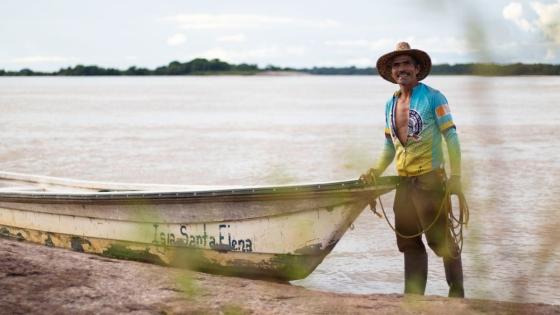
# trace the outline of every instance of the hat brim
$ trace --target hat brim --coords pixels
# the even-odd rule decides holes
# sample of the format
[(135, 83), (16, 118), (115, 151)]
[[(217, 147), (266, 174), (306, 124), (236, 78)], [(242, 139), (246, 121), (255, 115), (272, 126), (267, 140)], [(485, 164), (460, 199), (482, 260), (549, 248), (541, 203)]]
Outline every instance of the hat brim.
[(388, 81), (396, 84), (397, 82), (393, 79), (391, 71), (392, 65), (392, 60), (398, 56), (403, 55), (408, 55), (414, 58), (418, 63), (420, 67), (420, 71), (417, 76), (418, 81), (420, 81), (427, 77), (431, 70), (431, 59), (427, 53), (421, 50), (415, 49), (408, 49), (404, 50), (399, 50), (388, 53), (380, 57), (377, 61), (376, 65), (379, 75)]

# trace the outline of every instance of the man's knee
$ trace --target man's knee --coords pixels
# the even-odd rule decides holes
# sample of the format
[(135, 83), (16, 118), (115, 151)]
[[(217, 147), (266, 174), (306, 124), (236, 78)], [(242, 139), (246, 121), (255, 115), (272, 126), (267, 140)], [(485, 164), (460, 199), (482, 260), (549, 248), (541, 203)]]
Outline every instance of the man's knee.
[(422, 241), (421, 237), (411, 238), (409, 239), (405, 238), (397, 237), (397, 244), (399, 251), (403, 253), (406, 252), (426, 252), (425, 247)]
[(453, 257), (457, 256), (457, 247), (453, 241), (454, 240), (436, 240), (434, 241), (430, 241), (429, 240), (428, 245), (432, 250), (438, 257)]
[(428, 242), (428, 245), (432, 250), (438, 257), (442, 257), (447, 256), (447, 251), (444, 245), (444, 242)]
[(450, 233), (444, 223), (435, 225), (426, 234), (426, 239), (428, 245), (438, 257), (449, 257), (453, 255), (454, 241)]

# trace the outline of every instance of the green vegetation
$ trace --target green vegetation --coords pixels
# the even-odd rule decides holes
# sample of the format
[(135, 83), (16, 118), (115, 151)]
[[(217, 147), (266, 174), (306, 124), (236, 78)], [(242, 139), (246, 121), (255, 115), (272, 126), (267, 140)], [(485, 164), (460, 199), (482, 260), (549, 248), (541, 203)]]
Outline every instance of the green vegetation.
[(450, 65), (448, 64), (434, 65), (430, 74), (453, 75), (471, 75), (494, 76), (504, 76), (527, 75), (560, 75), (560, 65), (546, 64), (527, 64), (517, 63), (513, 64), (473, 63), (468, 64), (462, 64)]
[(162, 66), (152, 70), (145, 68), (138, 68), (134, 66), (125, 70), (121, 70), (112, 68), (105, 68), (93, 65), (83, 66), (85, 65), (78, 65), (74, 67), (63, 68), (55, 72), (35, 72), (29, 69), (23, 69), (19, 71), (10, 71), (0, 70), (0, 76), (89, 76), (112, 76), (127, 75), (131, 76), (148, 75), (197, 75), (220, 74), (254, 74), (263, 70), (259, 69), (257, 65), (245, 64), (234, 65), (215, 59), (210, 60), (198, 58), (184, 63), (173, 61), (166, 66)]
[(343, 67), (339, 68), (331, 67), (316, 67), (309, 69), (302, 69), (297, 71), (318, 75), (377, 75), (377, 70), (371, 67), (367, 68), (357, 68), (352, 66), (350, 67)]
[[(237, 75), (251, 75), (266, 72), (296, 72), (317, 75), (376, 75), (377, 71), (374, 67), (358, 68), (353, 66), (349, 67), (318, 67), (297, 69), (293, 68), (283, 68), (270, 65), (260, 69), (256, 64), (232, 64), (216, 59), (209, 60), (202, 58), (197, 58), (187, 62), (174, 61), (165, 66), (158, 67), (153, 70), (133, 66), (125, 70), (110, 68), (104, 68), (93, 65), (86, 66), (82, 65), (77, 65), (73, 67), (63, 68), (54, 72), (38, 72), (28, 69), (23, 69), (19, 71), (7, 71), (0, 69), (0, 76), (112, 76), (125, 75), (130, 76), (155, 75), (159, 76), (168, 75), (220, 75), (224, 74)], [(508, 64), (471, 63), (467, 64), (457, 64), (453, 65), (445, 64), (434, 65), (430, 74), (441, 75), (471, 75), (494, 76), (537, 75), (560, 75), (560, 65), (548, 64), (524, 64), (520, 63)]]

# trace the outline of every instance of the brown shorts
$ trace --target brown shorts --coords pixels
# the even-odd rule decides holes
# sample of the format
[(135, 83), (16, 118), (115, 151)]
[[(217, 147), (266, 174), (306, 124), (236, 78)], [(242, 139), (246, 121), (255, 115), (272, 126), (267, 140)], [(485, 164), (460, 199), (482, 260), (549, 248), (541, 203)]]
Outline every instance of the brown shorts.
[[(395, 223), (395, 227), (400, 234), (409, 235), (413, 235), (428, 228), (437, 216), (443, 201), (445, 203), (437, 220), (430, 229), (424, 233), (428, 245), (439, 257), (452, 257), (457, 255), (458, 250), (457, 246), (452, 238), (447, 225), (447, 209), (450, 205), (449, 199), (444, 201), (445, 193), (446, 174), (444, 170), (438, 169), (423, 175), (410, 177), (401, 177), (401, 181), (397, 186), (394, 205)], [(398, 248), (400, 252), (413, 251), (425, 251), (425, 247), (422, 241), (422, 235), (412, 238), (406, 238), (396, 235)]]

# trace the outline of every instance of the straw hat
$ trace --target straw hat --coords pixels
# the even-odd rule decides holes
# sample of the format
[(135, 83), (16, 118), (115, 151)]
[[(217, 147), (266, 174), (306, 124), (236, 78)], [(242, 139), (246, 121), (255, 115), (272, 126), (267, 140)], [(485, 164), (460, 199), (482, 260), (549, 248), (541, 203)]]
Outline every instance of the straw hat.
[(395, 80), (392, 77), (391, 72), (392, 62), (395, 57), (402, 55), (408, 55), (414, 58), (418, 63), (420, 67), (420, 71), (417, 76), (418, 81), (423, 80), (429, 73), (431, 69), (431, 59), (427, 53), (421, 50), (415, 49), (411, 49), (409, 44), (406, 42), (399, 42), (396, 47), (395, 51), (393, 51), (382, 56), (378, 59), (376, 65), (379, 75), (383, 77), (386, 80), (396, 84)]

